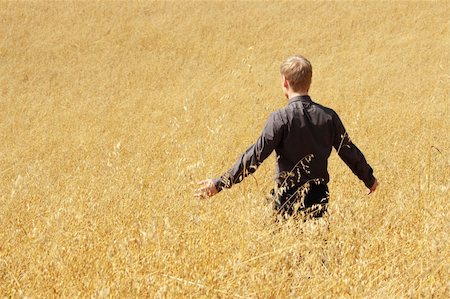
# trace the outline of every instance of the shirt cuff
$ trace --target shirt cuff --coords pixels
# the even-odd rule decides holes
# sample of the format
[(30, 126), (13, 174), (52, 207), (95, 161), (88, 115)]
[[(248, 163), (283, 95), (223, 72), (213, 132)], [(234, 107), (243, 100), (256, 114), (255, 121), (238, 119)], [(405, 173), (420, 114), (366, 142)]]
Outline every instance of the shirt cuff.
[(368, 177), (370, 178), (368, 179), (364, 182), (366, 187), (369, 189), (372, 187), (376, 180), (376, 179), (372, 174)]
[(222, 181), (221, 177), (219, 177), (214, 179), (213, 178), (213, 182), (215, 186), (218, 193), (222, 191), (223, 189)]

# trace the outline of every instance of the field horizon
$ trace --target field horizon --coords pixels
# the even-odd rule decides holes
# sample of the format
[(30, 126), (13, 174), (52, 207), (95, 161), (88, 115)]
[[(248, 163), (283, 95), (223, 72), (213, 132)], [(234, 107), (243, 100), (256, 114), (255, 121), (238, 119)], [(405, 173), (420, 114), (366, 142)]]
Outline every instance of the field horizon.
[[(0, 2), (0, 8), (0, 216), (0, 297), (11, 298), (57, 297), (252, 298), (446, 298), (450, 297), (449, 265), (450, 257), (449, 232), (450, 116), (449, 111), (450, 1), (420, 2), (303, 2), (181, 2)], [(275, 157), (269, 157), (254, 174), (232, 188), (204, 201), (192, 196), (199, 180), (221, 175), (249, 145), (255, 142), (269, 114), (287, 104), (280, 87), (279, 65), (288, 56), (301, 53), (313, 63), (313, 80), (310, 93), (313, 100), (337, 111), (355, 144), (362, 150), (381, 186), (369, 197), (365, 188), (333, 151), (329, 161), (331, 203), (329, 216), (318, 221), (273, 223), (271, 206), (265, 199), (273, 184)]]

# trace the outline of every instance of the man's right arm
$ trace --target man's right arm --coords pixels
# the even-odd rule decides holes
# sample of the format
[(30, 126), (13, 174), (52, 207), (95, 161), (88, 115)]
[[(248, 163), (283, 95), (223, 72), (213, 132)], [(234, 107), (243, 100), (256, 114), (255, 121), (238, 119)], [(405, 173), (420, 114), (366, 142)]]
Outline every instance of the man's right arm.
[(337, 152), (340, 157), (358, 178), (363, 181), (365, 185), (371, 192), (375, 191), (377, 185), (376, 179), (373, 175), (373, 170), (367, 162), (364, 156), (360, 150), (353, 144), (340, 119), (336, 113), (333, 117), (333, 123), (335, 134), (333, 145)]

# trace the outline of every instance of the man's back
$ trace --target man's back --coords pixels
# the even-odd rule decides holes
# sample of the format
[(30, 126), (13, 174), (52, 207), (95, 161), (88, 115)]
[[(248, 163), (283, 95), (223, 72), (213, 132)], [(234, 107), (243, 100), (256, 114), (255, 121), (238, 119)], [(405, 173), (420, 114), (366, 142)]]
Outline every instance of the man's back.
[(326, 184), (329, 180), (329, 176), (327, 170), (327, 160), (330, 155), (335, 138), (336, 132), (333, 122), (335, 115), (334, 111), (330, 109), (313, 102), (309, 96), (299, 96), (290, 100), (287, 106), (277, 111), (278, 119), (281, 128), (282, 140), (275, 149), (277, 155), (278, 173), (277, 181), (279, 185), (286, 184), (289, 180), (289, 185), (294, 184), (300, 186), (311, 180), (319, 180)]

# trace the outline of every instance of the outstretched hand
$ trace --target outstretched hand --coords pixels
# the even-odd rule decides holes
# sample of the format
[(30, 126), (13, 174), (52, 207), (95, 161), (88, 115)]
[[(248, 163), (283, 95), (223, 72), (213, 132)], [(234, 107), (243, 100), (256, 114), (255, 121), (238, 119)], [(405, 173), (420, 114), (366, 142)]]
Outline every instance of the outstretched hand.
[(377, 188), (379, 184), (376, 178), (375, 181), (372, 186), (368, 191), (368, 194), (370, 194), (374, 192)]
[(201, 185), (201, 187), (197, 189), (196, 190), (194, 194), (195, 197), (200, 198), (204, 198), (211, 197), (218, 193), (218, 191), (212, 179), (208, 179), (198, 182), (198, 185)]

